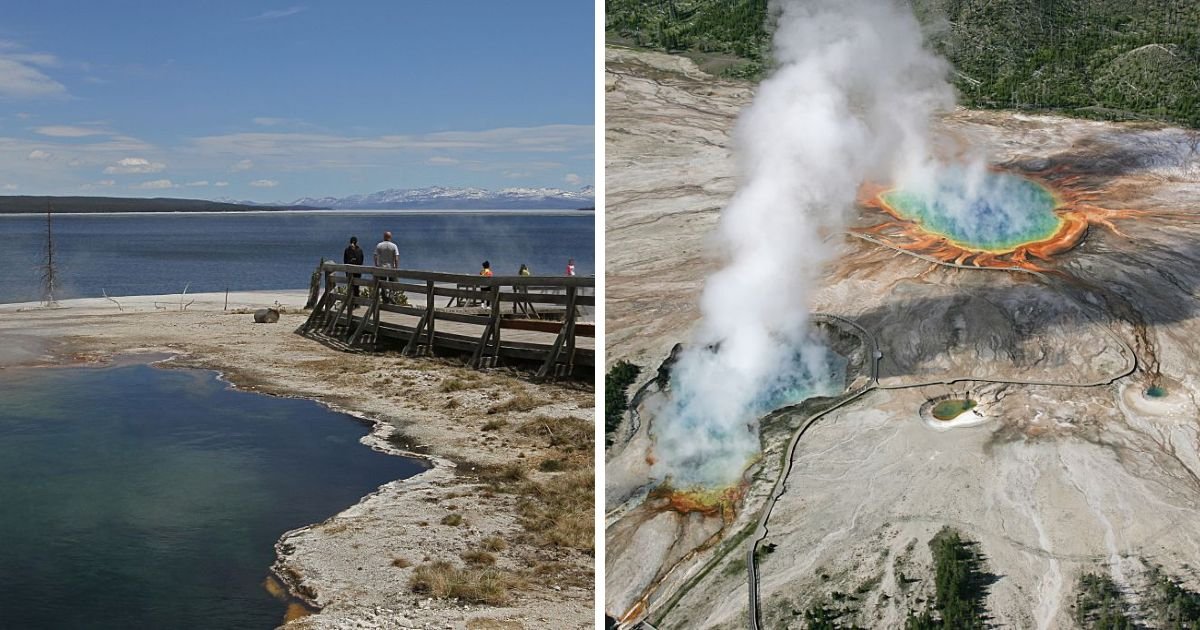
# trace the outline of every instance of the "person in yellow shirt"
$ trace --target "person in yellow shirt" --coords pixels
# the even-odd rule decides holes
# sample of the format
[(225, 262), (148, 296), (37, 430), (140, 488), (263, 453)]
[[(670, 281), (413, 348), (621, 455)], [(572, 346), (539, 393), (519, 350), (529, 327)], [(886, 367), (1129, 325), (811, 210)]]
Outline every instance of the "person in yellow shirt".
[[(527, 314), (533, 310), (532, 304), (526, 300), (514, 300), (513, 305), (513, 314), (517, 313), (518, 309)], [(517, 275), (523, 277), (527, 277), (532, 275), (530, 270), (526, 264), (521, 264)], [(528, 293), (528, 286), (513, 286), (514, 293)]]
[[(493, 277), (493, 273), (490, 266), (490, 261), (483, 261), (481, 271), (479, 272), (479, 276), (489, 278)], [(491, 291), (493, 291), (493, 287), (489, 286), (482, 286), (481, 290), (483, 294), (483, 301), (486, 303), (490, 303), (491, 299)]]

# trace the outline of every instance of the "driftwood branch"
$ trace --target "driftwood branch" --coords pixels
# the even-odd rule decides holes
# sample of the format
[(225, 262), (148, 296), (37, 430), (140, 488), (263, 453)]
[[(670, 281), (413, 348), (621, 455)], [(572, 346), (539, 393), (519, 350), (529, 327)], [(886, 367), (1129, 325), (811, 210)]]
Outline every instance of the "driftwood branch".
[(107, 295), (105, 289), (102, 288), (102, 294), (104, 298), (112, 302), (117, 305), (119, 311), (123, 311), (122, 305), (115, 299)]

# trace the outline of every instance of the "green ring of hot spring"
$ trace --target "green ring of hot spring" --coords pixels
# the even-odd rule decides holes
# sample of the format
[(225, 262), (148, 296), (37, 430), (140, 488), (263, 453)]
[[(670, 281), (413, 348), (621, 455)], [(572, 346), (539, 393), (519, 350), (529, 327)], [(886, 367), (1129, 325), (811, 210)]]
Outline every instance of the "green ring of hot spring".
[(1064, 220), (1054, 212), (1059, 204), (1053, 193), (1043, 185), (1023, 177), (1006, 173), (986, 172), (971, 187), (961, 168), (950, 168), (939, 173), (932, 185), (921, 190), (893, 189), (882, 194), (881, 199), (900, 217), (916, 224), (924, 231), (944, 238), (963, 249), (999, 253), (1011, 251), (1021, 246), (1051, 239), (1061, 228)]

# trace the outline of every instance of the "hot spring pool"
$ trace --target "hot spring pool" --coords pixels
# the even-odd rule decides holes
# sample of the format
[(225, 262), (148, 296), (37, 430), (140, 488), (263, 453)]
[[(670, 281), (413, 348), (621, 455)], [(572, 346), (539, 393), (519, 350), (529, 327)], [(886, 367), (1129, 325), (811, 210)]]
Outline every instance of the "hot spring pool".
[(424, 470), (418, 461), (375, 452), (358, 442), (368, 432), (365, 424), (306, 400), (286, 399), (233, 390), (209, 371), (164, 369), (141, 364), (99, 368), (0, 370), (0, 575), (0, 628), (274, 628), (282, 622), (286, 606), (264, 590), (277, 538), (288, 530), (322, 520), (351, 505), (383, 483)]
[(963, 249), (993, 252), (1008, 252), (1022, 245), (1047, 240), (1053, 237), (1063, 225), (1063, 221), (1054, 211), (1058, 204), (1053, 194), (1041, 184), (1013, 174), (989, 171), (970, 174), (963, 167), (953, 167), (942, 170), (931, 184), (916, 188), (898, 188), (884, 193), (880, 198), (899, 217), (916, 223), (925, 231), (945, 238)]

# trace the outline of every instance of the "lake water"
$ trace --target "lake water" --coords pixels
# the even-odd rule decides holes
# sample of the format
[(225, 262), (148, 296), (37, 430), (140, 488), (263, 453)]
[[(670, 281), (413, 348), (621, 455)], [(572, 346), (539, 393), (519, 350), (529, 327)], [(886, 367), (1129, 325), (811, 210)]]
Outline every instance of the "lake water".
[[(55, 250), (60, 276), (58, 298), (111, 296), (180, 293), (190, 282), (189, 293), (307, 288), (312, 271), (322, 257), (340, 262), (349, 237), (356, 234), (370, 264), (372, 250), (385, 230), (392, 231), (401, 254), (401, 267), (459, 273), (478, 273), (481, 262), (488, 259), (497, 275), (515, 275), (523, 262), (537, 275), (563, 275), (568, 258), (575, 258), (578, 276), (594, 273), (594, 214), (586, 211), (573, 214), (489, 213), (437, 213), (333, 211), (325, 212), (189, 214), (175, 213), (86, 215), (55, 215), (53, 223)], [(39, 267), (45, 252), (45, 216), (0, 214), (0, 304), (41, 299)]]
[(273, 545), (283, 532), (330, 517), (389, 480), (411, 476), (424, 468), (417, 461), (378, 453), (358, 443), (367, 426), (347, 415), (334, 413), (311, 401), (278, 398), (232, 390), (209, 371), (162, 369), (140, 364), (102, 368), (0, 370), (0, 570), (0, 628), (272, 628), (281, 623), (286, 607), (262, 588), (274, 558)]

